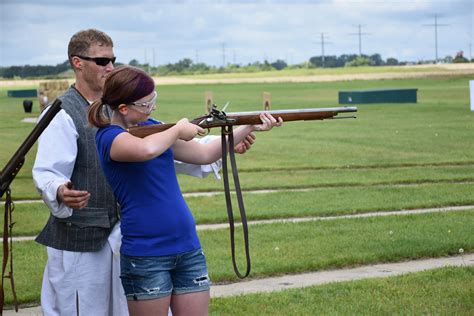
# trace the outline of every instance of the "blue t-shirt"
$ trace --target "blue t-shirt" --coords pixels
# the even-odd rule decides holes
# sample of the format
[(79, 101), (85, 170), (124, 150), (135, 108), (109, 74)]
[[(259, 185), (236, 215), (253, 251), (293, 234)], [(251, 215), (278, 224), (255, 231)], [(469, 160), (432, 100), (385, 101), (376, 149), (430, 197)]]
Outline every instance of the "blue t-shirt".
[[(201, 247), (196, 231), (194, 219), (182, 195), (175, 172), (173, 151), (170, 147), (161, 155), (153, 159), (142, 162), (118, 162), (110, 159), (110, 148), (115, 137), (122, 133), (126, 132), (121, 126), (110, 125), (99, 129), (96, 135), (96, 145), (100, 162), (107, 180), (111, 186), (116, 197), (121, 207), (121, 226), (122, 238), (121, 253), (134, 256), (160, 256), (177, 254), (194, 250)], [(156, 124), (156, 121), (149, 119), (145, 124)]]

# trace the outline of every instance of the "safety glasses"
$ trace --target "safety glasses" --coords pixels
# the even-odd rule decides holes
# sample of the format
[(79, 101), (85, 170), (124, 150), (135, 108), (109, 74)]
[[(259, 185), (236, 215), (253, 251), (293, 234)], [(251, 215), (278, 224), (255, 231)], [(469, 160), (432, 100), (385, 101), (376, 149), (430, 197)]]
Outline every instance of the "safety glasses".
[(135, 107), (137, 108), (133, 108), (137, 111), (144, 114), (150, 114), (156, 107), (157, 93), (158, 92), (154, 91), (152, 99), (150, 101), (140, 102), (134, 102), (127, 104)]
[(84, 60), (93, 61), (97, 64), (96, 65), (102, 66), (106, 66), (107, 65), (111, 62), (113, 64), (115, 63), (116, 59), (116, 57), (108, 58), (110, 57), (91, 57), (78, 55), (74, 55), (71, 57), (77, 57)]

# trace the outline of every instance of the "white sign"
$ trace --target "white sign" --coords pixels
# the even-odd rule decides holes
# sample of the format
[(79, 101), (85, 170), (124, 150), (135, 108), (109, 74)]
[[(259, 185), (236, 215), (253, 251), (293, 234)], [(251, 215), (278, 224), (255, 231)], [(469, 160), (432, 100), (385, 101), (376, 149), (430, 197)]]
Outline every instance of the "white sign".
[(474, 80), (470, 80), (470, 107), (471, 111), (474, 111)]

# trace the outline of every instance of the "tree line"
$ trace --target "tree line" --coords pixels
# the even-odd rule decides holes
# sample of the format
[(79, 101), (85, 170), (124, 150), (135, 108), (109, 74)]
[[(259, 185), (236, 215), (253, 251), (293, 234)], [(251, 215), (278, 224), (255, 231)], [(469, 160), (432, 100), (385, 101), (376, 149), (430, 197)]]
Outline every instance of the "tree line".
[[(257, 61), (246, 65), (234, 64), (230, 63), (225, 66), (214, 66), (203, 63), (194, 63), (192, 59), (185, 58), (175, 63), (170, 63), (154, 67), (146, 63), (141, 65), (136, 59), (131, 60), (128, 64), (145, 70), (152, 75), (162, 76), (199, 74), (251, 72), (269, 71), (287, 69), (316, 68), (330, 68), (345, 67), (399, 65), (404, 65), (408, 62), (401, 62), (394, 58), (388, 58), (384, 61), (380, 54), (366, 55), (345, 54), (338, 56), (316, 56), (312, 57), (306, 62), (299, 64), (288, 65), (284, 60), (279, 59), (273, 62), (266, 61), (262, 62)], [(64, 62), (55, 66), (41, 65), (33, 66), (29, 65), (21, 66), (0, 67), (0, 77), (9, 79), (16, 78), (51, 78), (72, 77), (72, 70), (68, 61)], [(454, 58), (449, 56), (445, 57), (441, 62), (450, 63), (455, 63), (470, 62), (463, 56), (463, 52), (458, 52)], [(124, 64), (117, 63), (116, 66)]]
[(69, 62), (67, 61), (62, 63), (55, 66), (45, 65), (38, 65), (34, 66), (30, 65), (4, 67), (0, 67), (0, 77), (7, 78), (13, 78), (17, 77), (24, 78), (34, 78), (38, 77), (55, 78), (71, 69)]

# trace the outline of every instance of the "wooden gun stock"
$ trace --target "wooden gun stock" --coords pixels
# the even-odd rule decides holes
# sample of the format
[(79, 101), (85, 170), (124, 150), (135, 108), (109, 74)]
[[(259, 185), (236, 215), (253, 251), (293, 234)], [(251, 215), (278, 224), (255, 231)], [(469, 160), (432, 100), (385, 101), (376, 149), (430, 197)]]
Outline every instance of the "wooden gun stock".
[[(258, 111), (250, 112), (235, 112), (225, 113), (213, 109), (209, 114), (196, 118), (190, 122), (204, 128), (210, 128), (226, 126), (243, 125), (250, 125), (261, 124), (260, 115), (262, 112)], [(319, 120), (341, 118), (355, 118), (355, 116), (347, 116), (337, 117), (339, 113), (357, 112), (357, 107), (338, 107), (334, 108), (317, 108), (303, 109), (267, 111), (276, 118), (281, 117), (284, 122), (307, 120)], [(155, 133), (161, 132), (175, 125), (176, 124), (155, 124), (151, 125), (131, 127), (127, 130), (133, 135), (142, 138)]]

